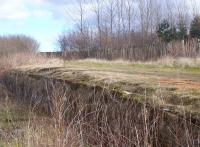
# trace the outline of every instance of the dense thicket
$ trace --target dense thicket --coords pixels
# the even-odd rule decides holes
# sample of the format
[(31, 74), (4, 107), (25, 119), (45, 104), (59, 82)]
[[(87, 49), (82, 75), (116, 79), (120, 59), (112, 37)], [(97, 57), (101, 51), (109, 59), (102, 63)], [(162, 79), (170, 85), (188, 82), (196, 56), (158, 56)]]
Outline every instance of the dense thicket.
[[(179, 0), (165, 0), (161, 2), (160, 0), (93, 0), (89, 2), (86, 0), (77, 0), (77, 16), (78, 20), (75, 28), (73, 31), (62, 34), (59, 38), (58, 43), (61, 50), (65, 52), (66, 56), (71, 56), (75, 54), (79, 57), (92, 57), (113, 59), (114, 58), (124, 58), (134, 60), (143, 59), (141, 60), (155, 59), (164, 56), (198, 56), (198, 42), (196, 38), (198, 38), (198, 30), (200, 30), (198, 23), (199, 16), (198, 9), (195, 9), (197, 4), (193, 1)], [(190, 11), (184, 11), (186, 10), (192, 10)]]
[(34, 39), (28, 36), (20, 35), (11, 35), (9, 36), (0, 36), (0, 55), (5, 55), (14, 53), (25, 52), (33, 52), (37, 51), (39, 47), (39, 43)]

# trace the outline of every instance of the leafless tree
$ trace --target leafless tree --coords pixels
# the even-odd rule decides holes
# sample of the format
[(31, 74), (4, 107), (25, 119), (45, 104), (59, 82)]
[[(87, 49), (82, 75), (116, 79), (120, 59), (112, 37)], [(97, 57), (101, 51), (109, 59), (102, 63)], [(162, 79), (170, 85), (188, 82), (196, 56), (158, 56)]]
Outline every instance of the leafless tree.
[(94, 0), (94, 9), (93, 9), (96, 15), (97, 25), (98, 33), (99, 37), (98, 41), (99, 43), (99, 47), (101, 50), (102, 44), (102, 31), (101, 24), (102, 26), (101, 21), (101, 11), (103, 3), (103, 1), (101, 0)]
[(153, 17), (152, 16), (154, 11), (153, 6), (153, 0), (140, 0), (138, 1), (138, 5), (140, 17), (139, 21), (140, 20), (141, 31), (142, 37), (142, 42), (145, 43), (143, 42), (147, 39), (150, 28), (151, 22)]
[[(96, 0), (90, 0), (90, 6), (92, 7), (90, 16), (91, 22), (87, 23), (88, 20), (87, 15), (88, 8), (86, 8), (88, 3), (84, 0), (77, 0), (78, 4), (77, 6), (79, 22), (77, 22), (78, 26), (71, 32), (60, 38), (60, 46), (65, 46), (64, 49), (79, 50), (83, 51), (85, 49), (88, 51), (87, 55), (90, 55), (94, 57), (114, 59), (114, 58), (139, 59), (145, 60), (152, 58), (156, 59), (157, 58), (165, 55), (171, 51), (167, 51), (177, 47), (171, 46), (171, 43), (164, 43), (158, 38), (157, 31), (159, 25), (164, 19), (168, 21), (171, 28), (174, 27), (175, 33), (178, 31), (178, 24), (183, 23), (189, 30), (189, 24), (192, 19), (188, 16), (194, 16), (190, 14), (189, 15), (190, 11), (184, 11), (188, 9), (188, 1), (184, 0), (166, 0), (162, 1), (158, 0)], [(197, 10), (194, 9), (196, 6), (196, 0), (191, 0), (191, 6), (193, 6), (194, 12), (192, 13), (198, 14)], [(173, 43), (176, 45), (181, 43)]]

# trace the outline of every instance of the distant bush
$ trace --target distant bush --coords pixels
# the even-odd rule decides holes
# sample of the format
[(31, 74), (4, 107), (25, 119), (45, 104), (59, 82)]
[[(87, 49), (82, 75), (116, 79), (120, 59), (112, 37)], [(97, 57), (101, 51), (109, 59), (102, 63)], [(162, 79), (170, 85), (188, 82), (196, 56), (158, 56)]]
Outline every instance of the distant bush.
[(28, 36), (22, 35), (10, 35), (8, 36), (0, 36), (0, 55), (3, 56), (1, 55), (6, 55), (15, 53), (26, 52), (35, 52), (37, 51), (39, 47), (39, 43), (34, 39)]

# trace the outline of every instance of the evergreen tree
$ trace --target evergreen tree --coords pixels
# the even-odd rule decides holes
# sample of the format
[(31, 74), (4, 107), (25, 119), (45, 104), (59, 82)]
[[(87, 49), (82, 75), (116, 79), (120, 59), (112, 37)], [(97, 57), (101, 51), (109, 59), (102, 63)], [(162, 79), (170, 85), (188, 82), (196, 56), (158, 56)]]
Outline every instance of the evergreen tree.
[(177, 34), (176, 27), (171, 27), (168, 21), (166, 20), (162, 20), (164, 21), (160, 23), (158, 27), (157, 34), (160, 39), (161, 37), (161, 40), (165, 42), (169, 42), (176, 39), (177, 38)]
[(200, 16), (196, 16), (193, 20), (191, 24), (190, 30), (190, 34), (192, 38), (196, 38), (200, 39)]

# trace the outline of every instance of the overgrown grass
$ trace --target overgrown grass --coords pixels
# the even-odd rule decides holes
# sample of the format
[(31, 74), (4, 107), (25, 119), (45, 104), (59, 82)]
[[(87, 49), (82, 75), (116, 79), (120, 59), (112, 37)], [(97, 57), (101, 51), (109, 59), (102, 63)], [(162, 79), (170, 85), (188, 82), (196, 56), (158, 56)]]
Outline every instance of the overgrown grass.
[[(3, 85), (0, 90), (0, 94), (2, 91), (7, 92), (5, 97), (1, 93), (0, 102), (0, 146), (5, 147), (30, 147), (53, 146), (57, 147), (66, 146), (78, 146), (79, 141), (77, 136), (73, 129), (63, 125), (61, 126), (60, 121), (56, 119), (59, 117), (61, 112), (58, 110), (56, 114), (51, 117), (38, 110), (34, 109), (34, 107), (30, 107), (29, 105), (25, 105), (20, 99), (8, 94), (7, 88), (2, 89)], [(56, 112), (56, 109), (60, 107), (57, 104), (54, 112)], [(64, 118), (60, 118), (61, 121), (64, 122)]]
[(115, 69), (124, 69), (129, 68), (131, 69), (136, 67), (137, 68), (144, 68), (142, 69), (147, 70), (149, 69), (150, 71), (159, 70), (159, 72), (171, 72), (169, 71), (174, 72), (178, 70), (179, 70), (182, 72), (191, 73), (195, 73), (199, 74), (200, 72), (200, 58), (179, 58), (165, 57), (167, 58), (163, 58), (156, 61), (148, 61), (144, 62), (136, 61), (138, 62), (133, 62), (122, 60), (118, 60), (110, 61), (104, 60), (90, 59), (80, 60), (69, 62), (71, 61), (66, 61), (66, 65), (68, 65), (67, 63), (74, 65), (79, 64), (84, 66), (84, 64), (87, 66), (91, 66), (89, 65), (99, 68), (104, 68), (108, 67), (110, 70)]
[(107, 61), (109, 60), (95, 59), (91, 59), (79, 60), (79, 62), (83, 62), (83, 61), (87, 62), (96, 63), (109, 63), (114, 64), (112, 63), (118, 64), (116, 63), (121, 64), (126, 64), (124, 65), (130, 64), (134, 64), (151, 65), (160, 66), (177, 67), (200, 67), (200, 57), (193, 58), (181, 57), (173, 58), (175, 57), (166, 57), (159, 59), (156, 61), (155, 60), (151, 61), (147, 61), (143, 62), (139, 61), (134, 61), (122, 60), (122, 59)]
[[(137, 94), (136, 99), (139, 94), (145, 99), (142, 103), (133, 99), (132, 95), (126, 99), (122, 99), (123, 96), (118, 93), (99, 86), (91, 87), (68, 82), (64, 83), (55, 80), (38, 78), (34, 82), (34, 78), (30, 76), (27, 77), (23, 76), (18, 76), (18, 80), (17, 85), (13, 84), (14, 89), (23, 85), (22, 87), (18, 89), (17, 94), (27, 101), (31, 102), (37, 106), (36, 109), (46, 110), (45, 112), (51, 116), (51, 123), (47, 122), (41, 124), (52, 124), (46, 135), (43, 131), (44, 125), (41, 129), (39, 121), (31, 121), (33, 124), (28, 126), (29, 140), (28, 145), (40, 146), (41, 141), (45, 144), (52, 142), (53, 146), (101, 146), (105, 147), (114, 146), (164, 146), (181, 145), (196, 146), (198, 143), (198, 135), (200, 132), (198, 121), (196, 122), (193, 117), (189, 117), (186, 114), (181, 116), (169, 112), (170, 107), (159, 108), (151, 106), (147, 100), (149, 92), (142, 88), (135, 89)], [(177, 97), (177, 104), (182, 103), (181, 98)], [(32, 129), (30, 129), (32, 125), (37, 130), (36, 135)], [(182, 105), (176, 105), (185, 112), (186, 112)], [(45, 135), (38, 138), (38, 131)], [(10, 78), (7, 82), (11, 84), (14, 79)], [(51, 140), (50, 142), (42, 141), (44, 139)], [(160, 101), (164, 100), (163, 99), (162, 95), (160, 95)], [(35, 97), (35, 101), (32, 101), (31, 97)], [(29, 91), (28, 95), (22, 96)], [(52, 138), (48, 138), (50, 133)], [(50, 102), (46, 101), (47, 97)], [(31, 81), (32, 85), (28, 83)]]
[[(7, 85), (18, 96), (14, 98), (22, 103), (13, 103), (8, 93), (1, 94), (4, 98), (2, 107), (0, 107), (0, 132), (3, 127), (3, 137), (0, 136), (0, 146), (25, 146), (29, 147), (36, 146), (56, 146), (60, 147), (69, 146), (99, 146), (103, 147), (112, 146), (148, 146), (177, 145), (196, 146), (198, 143), (200, 130), (199, 124), (189, 117), (186, 110), (193, 113), (199, 113), (199, 95), (198, 82), (193, 81), (198, 78), (200, 71), (197, 64), (188, 66), (176, 64), (171, 65), (166, 62), (161, 64), (160, 61), (149, 63), (118, 61), (102, 61), (96, 60), (66, 61), (64, 65), (62, 61), (55, 59), (41, 59), (41, 61), (36, 57), (32, 61), (28, 58), (22, 62), (16, 63), (19, 57), (9, 63), (9, 69), (15, 68), (13, 76), (8, 74)], [(155, 107), (147, 101), (151, 97), (155, 101), (168, 107)], [(183, 115), (179, 118), (176, 112), (172, 114), (170, 111), (174, 110), (174, 104), (176, 109), (181, 111)], [(55, 81), (56, 79), (69, 81), (64, 85)], [(36, 103), (31, 103), (34, 97)], [(142, 103), (133, 99), (139, 100), (143, 99)], [(44, 110), (49, 110), (42, 116)], [(2, 64), (4, 68), (7, 64)], [(24, 73), (22, 75), (16, 72)], [(47, 109), (42, 108), (47, 106)], [(126, 99), (121, 98), (126, 97)]]
[(39, 66), (39, 65), (44, 67), (45, 66), (59, 66), (63, 62), (58, 59), (52, 58), (48, 58), (39, 54), (40, 53), (30, 52), (25, 52), (23, 53), (17, 53), (9, 55), (3, 56), (0, 57), (0, 75), (3, 72), (8, 71), (8, 70), (22, 66), (32, 66), (36, 65)]
[[(130, 97), (131, 95), (134, 100), (138, 100), (142, 102), (145, 100), (154, 105), (164, 107), (175, 113), (180, 112), (181, 114), (185, 111), (198, 113), (200, 112), (199, 107), (193, 107), (194, 103), (199, 106), (200, 97), (199, 93), (194, 93), (194, 91), (200, 90), (200, 68), (196, 67), (181, 67), (169, 66), (165, 64), (158, 65), (159, 62), (153, 63), (136, 63), (120, 61), (110, 61), (112, 62), (89, 59), (87, 60), (69, 61), (65, 61), (65, 64), (50, 64), (50, 66), (46, 66), (37, 65), (21, 67), (12, 72), (16, 75), (21, 72), (33, 78), (52, 78), (56, 79), (69, 81), (76, 84), (80, 86), (83, 85), (90, 87), (94, 85), (107, 89), (111, 91), (116, 91), (125, 97)], [(145, 91), (147, 97), (144, 96)], [(161, 96), (165, 98), (160, 99)], [(184, 108), (184, 111), (181, 109)]]

